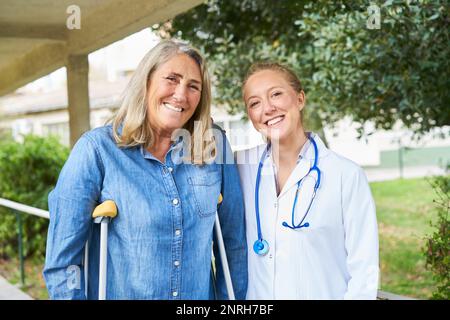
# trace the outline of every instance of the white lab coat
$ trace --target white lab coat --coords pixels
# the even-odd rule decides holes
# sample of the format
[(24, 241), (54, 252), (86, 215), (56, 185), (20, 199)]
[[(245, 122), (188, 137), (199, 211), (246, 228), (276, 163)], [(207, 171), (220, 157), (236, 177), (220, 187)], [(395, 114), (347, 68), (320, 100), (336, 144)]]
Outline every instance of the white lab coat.
[[(244, 195), (248, 254), (248, 284), (247, 299), (376, 299), (379, 274), (378, 237), (375, 207), (367, 179), (363, 171), (358, 165), (326, 148), (318, 136), (312, 134), (318, 146), (318, 166), (322, 174), (320, 187), (305, 222), (309, 222), (310, 227), (293, 230), (282, 226), (283, 220), (291, 224), (292, 208), (297, 182), (307, 174), (314, 161), (314, 147), (310, 145), (286, 182), (277, 198), (271, 157), (265, 159), (260, 183), (259, 200), (262, 237), (269, 242), (270, 249), (266, 256), (257, 256), (253, 250), (254, 241), (258, 238), (255, 210), (255, 186), (258, 164), (266, 145), (262, 145), (248, 150), (237, 152), (236, 156)], [(301, 210), (309, 200), (303, 199), (300, 191), (295, 211)], [(297, 225), (303, 215), (298, 213), (294, 219)]]

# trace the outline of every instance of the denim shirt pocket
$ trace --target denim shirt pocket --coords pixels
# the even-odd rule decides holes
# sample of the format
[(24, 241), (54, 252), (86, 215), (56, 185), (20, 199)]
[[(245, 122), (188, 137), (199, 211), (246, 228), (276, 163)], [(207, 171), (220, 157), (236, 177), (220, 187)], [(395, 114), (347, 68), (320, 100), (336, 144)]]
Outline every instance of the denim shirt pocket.
[(217, 209), (217, 205), (218, 199), (220, 193), (221, 185), (221, 176), (219, 171), (212, 171), (200, 172), (204, 170), (199, 170), (197, 173), (189, 177), (188, 176), (188, 181), (193, 191), (193, 199), (195, 203), (197, 212), (200, 217), (207, 217), (212, 215), (216, 213)]

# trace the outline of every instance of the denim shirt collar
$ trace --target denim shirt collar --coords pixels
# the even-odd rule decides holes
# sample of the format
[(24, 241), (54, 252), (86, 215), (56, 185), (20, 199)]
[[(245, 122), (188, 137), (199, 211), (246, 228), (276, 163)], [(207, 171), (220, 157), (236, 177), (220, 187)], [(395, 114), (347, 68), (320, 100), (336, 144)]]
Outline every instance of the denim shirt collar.
[[(140, 152), (141, 155), (146, 159), (160, 161), (148, 151), (142, 143), (138, 148), (139, 148)], [(167, 153), (166, 157), (171, 154), (171, 151), (177, 147), (180, 142), (182, 142), (182, 138), (181, 135), (177, 141), (172, 141), (171, 145)], [(122, 133), (123, 127), (123, 123), (122, 123), (118, 126), (117, 131), (117, 132), (120, 136)]]
[[(178, 149), (179, 145), (182, 141), (182, 137), (181, 137), (176, 141), (172, 141), (171, 145), (166, 155), (166, 160), (168, 160), (170, 156), (171, 157), (181, 157), (182, 155), (183, 154), (177, 155), (181, 152), (176, 153), (172, 153), (173, 149)], [(160, 161), (160, 160), (155, 157), (151, 152), (150, 153), (142, 143), (139, 148), (140, 150), (141, 155), (146, 159)]]

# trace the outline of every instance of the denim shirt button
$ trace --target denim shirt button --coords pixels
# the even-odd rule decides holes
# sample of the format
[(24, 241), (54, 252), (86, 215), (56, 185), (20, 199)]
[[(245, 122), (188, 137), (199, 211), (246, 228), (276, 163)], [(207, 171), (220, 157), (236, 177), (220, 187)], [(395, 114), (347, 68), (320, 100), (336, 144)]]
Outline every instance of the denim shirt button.
[(179, 296), (178, 295), (178, 293), (179, 292), (176, 291), (172, 292), (172, 296), (175, 297)]
[(176, 198), (172, 200), (173, 205), (177, 205), (179, 202), (180, 201)]
[(175, 234), (176, 236), (180, 236), (181, 235), (181, 231), (182, 230), (179, 229), (175, 230)]
[(174, 266), (179, 266), (180, 264), (181, 263), (177, 260), (175, 261), (174, 262)]
[(173, 168), (172, 167), (168, 167), (169, 172), (172, 173), (173, 172)]

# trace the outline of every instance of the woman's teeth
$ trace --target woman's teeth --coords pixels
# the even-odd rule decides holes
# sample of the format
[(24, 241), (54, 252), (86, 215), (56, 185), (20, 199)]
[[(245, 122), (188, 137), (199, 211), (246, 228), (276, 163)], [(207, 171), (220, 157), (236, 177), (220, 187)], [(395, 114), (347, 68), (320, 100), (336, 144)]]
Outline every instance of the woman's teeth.
[(280, 116), (278, 117), (277, 117), (268, 121), (267, 124), (268, 126), (272, 126), (276, 124), (284, 119), (284, 116)]
[(179, 108), (172, 105), (168, 103), (163, 103), (164, 106), (170, 110), (177, 112), (182, 112), (183, 110), (183, 108)]

